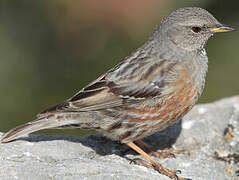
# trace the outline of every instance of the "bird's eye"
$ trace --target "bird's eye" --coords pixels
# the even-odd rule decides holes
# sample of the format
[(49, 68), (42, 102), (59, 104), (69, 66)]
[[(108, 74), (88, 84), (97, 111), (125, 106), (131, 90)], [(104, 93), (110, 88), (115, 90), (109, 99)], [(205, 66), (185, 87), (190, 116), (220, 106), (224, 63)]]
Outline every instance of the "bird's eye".
[(192, 27), (191, 28), (194, 33), (198, 33), (202, 30), (201, 27), (194, 26)]

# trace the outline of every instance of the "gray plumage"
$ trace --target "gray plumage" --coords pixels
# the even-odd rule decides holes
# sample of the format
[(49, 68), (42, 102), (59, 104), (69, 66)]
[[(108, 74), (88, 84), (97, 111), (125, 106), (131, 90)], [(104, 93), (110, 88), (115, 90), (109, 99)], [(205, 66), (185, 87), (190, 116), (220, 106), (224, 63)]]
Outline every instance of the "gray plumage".
[(113, 140), (118, 140), (123, 143), (127, 143), (150, 135), (169, 126), (188, 112), (198, 99), (203, 90), (207, 68), (208, 59), (204, 47), (207, 41), (216, 31), (215, 29), (228, 30), (232, 30), (227, 27), (223, 27), (212, 15), (205, 10), (200, 8), (182, 8), (173, 12), (162, 20), (162, 21), (156, 28), (146, 43), (139, 48), (115, 67), (88, 85), (71, 98), (60, 104), (50, 108), (44, 111), (38, 115), (38, 119), (13, 129), (6, 133), (2, 138), (1, 142), (8, 142), (24, 135), (41, 129), (52, 128), (68, 128), (95, 129), (102, 132)]

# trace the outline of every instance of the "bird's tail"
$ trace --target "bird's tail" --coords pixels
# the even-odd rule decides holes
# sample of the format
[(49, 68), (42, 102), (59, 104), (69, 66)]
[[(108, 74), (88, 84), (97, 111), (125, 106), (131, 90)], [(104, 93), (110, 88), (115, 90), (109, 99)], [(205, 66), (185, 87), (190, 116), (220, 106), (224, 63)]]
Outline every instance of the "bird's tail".
[(29, 122), (12, 129), (6, 133), (1, 137), (1, 142), (4, 143), (11, 141), (28, 134), (39, 130), (46, 129), (51, 129), (56, 128), (67, 127), (71, 125), (75, 125), (79, 124), (79, 120), (75, 119), (77, 118), (68, 119), (64, 117), (58, 118), (54, 117), (56, 116), (53, 116), (49, 117), (45, 117), (38, 119), (34, 121)]

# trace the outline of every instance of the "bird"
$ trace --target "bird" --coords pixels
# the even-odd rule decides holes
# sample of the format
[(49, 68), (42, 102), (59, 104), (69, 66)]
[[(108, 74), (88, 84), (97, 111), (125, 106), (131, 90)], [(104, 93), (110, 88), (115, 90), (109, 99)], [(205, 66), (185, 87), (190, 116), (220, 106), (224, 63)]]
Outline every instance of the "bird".
[(222, 24), (206, 10), (198, 7), (184, 7), (176, 10), (162, 19), (162, 20), (145, 43), (114, 67), (83, 88), (70, 98), (61, 103), (47, 109), (38, 114), (36, 120), (24, 124), (12, 129), (3, 135), (1, 139), (1, 143), (6, 143), (33, 132), (44, 129), (61, 129), (68, 128), (91, 129), (99, 131), (112, 140), (117, 141), (127, 145), (147, 160), (137, 163), (154, 169), (160, 173), (172, 179), (186, 180), (186, 178), (180, 177), (177, 170), (171, 170), (164, 167), (149, 154), (144, 151), (143, 148), (149, 149), (151, 147), (140, 139), (149, 136), (170, 126), (182, 118), (192, 108), (199, 98), (203, 91), (204, 87), (206, 74), (208, 69), (208, 59), (205, 46), (209, 38), (218, 32), (227, 32), (235, 30), (228, 26)]

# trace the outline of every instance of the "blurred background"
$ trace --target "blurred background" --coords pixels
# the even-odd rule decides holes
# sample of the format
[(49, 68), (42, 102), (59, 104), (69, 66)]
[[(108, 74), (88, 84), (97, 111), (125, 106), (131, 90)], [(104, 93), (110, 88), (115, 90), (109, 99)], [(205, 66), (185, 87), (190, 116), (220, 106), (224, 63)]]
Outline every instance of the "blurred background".
[[(48, 107), (56, 104), (70, 97), (87, 84), (115, 65), (146, 41), (154, 28), (161, 20), (161, 18), (177, 8), (189, 6), (195, 6), (207, 9), (220, 21), (239, 30), (239, 1), (231, 0), (146, 0), (125, 0), (121, 1), (105, 0), (96, 1), (76, 0), (44, 0), (38, 1), (20, 0), (0, 0), (0, 100), (0, 131), (4, 132), (18, 125), (34, 119), (38, 112)], [(238, 32), (217, 34), (208, 41), (207, 50), (209, 58), (209, 69), (205, 89), (199, 103), (207, 103), (221, 98), (239, 94), (239, 85), (238, 81), (239, 73), (239, 50), (238, 45), (239, 39)], [(77, 130), (45, 130), (37, 133), (56, 134), (65, 134), (79, 136), (88, 132)]]

